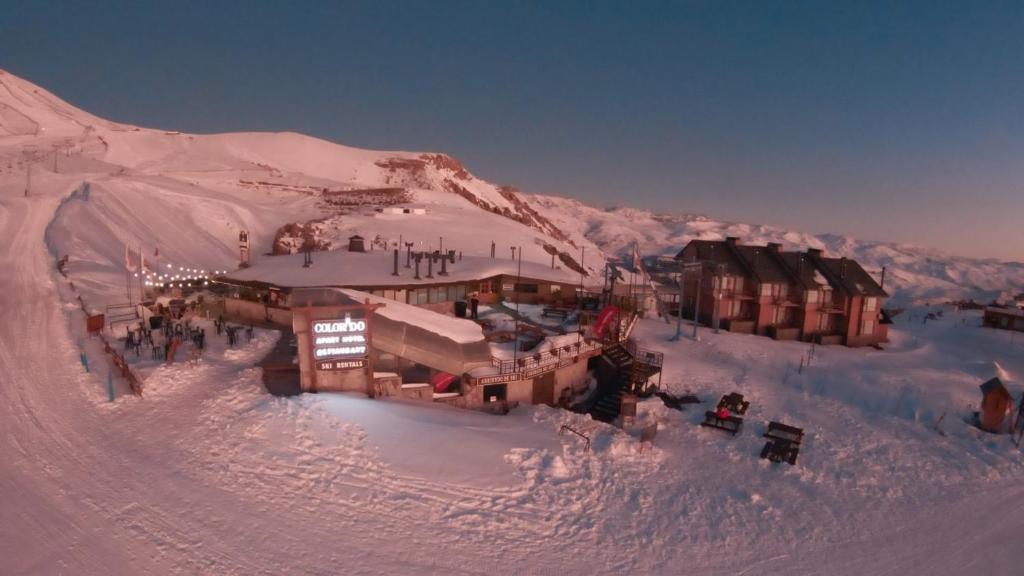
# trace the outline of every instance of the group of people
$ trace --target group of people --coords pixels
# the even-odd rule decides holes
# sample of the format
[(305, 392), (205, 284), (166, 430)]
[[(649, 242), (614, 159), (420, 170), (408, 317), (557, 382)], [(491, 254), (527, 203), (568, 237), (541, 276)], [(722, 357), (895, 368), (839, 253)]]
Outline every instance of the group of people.
[[(141, 348), (144, 344), (150, 346), (153, 360), (167, 360), (175, 344), (180, 345), (184, 342), (190, 342), (195, 356), (201, 355), (207, 344), (206, 328), (192, 325), (192, 318), (187, 317), (180, 321), (176, 321), (167, 316), (163, 316), (165, 320), (156, 331), (163, 336), (163, 343), (159, 346), (154, 339), (154, 329), (148, 328), (144, 322), (139, 322), (137, 326), (127, 328), (124, 343), (125, 353), (132, 349), (137, 357), (141, 355)], [(251, 341), (254, 334), (254, 328), (228, 324), (221, 315), (214, 322), (218, 335), (225, 335), (229, 346), (233, 347), (241, 342), (241, 332), (244, 328), (246, 341)]]

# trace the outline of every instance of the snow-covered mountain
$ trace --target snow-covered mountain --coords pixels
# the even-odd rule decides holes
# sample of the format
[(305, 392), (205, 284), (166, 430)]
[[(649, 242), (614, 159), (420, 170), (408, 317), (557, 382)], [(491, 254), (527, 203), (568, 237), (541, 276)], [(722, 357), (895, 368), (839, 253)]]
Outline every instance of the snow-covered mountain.
[(695, 239), (717, 240), (733, 235), (748, 244), (781, 243), (788, 250), (823, 249), (829, 255), (850, 257), (857, 260), (869, 271), (880, 277), (882, 268), (886, 269), (885, 284), (894, 304), (929, 303), (973, 298), (979, 302), (1004, 301), (1024, 291), (1024, 263), (959, 257), (933, 249), (903, 244), (859, 240), (835, 234), (810, 234), (769, 226), (718, 221), (702, 215), (688, 214), (666, 215), (629, 207), (597, 208), (576, 200), (554, 196), (528, 195), (529, 203), (572, 237), (584, 237), (597, 245), (608, 255), (627, 255), (635, 242), (643, 254), (674, 255), (689, 241)]
[[(590, 274), (600, 271), (606, 257), (624, 254), (635, 241), (643, 253), (673, 254), (692, 238), (740, 237), (746, 243), (782, 242), (791, 249), (823, 248), (829, 253), (857, 258), (871, 271), (887, 267), (887, 286), (901, 302), (974, 298), (986, 301), (1024, 291), (1024, 264), (954, 257), (932, 250), (896, 244), (859, 241), (835, 235), (814, 235), (764, 226), (723, 222), (696, 215), (661, 215), (633, 208), (600, 209), (575, 200), (526, 194), (476, 178), (458, 160), (441, 153), (363, 150), (293, 133), (242, 133), (198, 135), (147, 129), (104, 120), (77, 108), (32, 83), (0, 70), (0, 186), (17, 190), (26, 187), (28, 166), (32, 164), (32, 186), (62, 185), (68, 193), (89, 182), (89, 192), (63, 204), (48, 232), (52, 251), (71, 255), (70, 271), (97, 294), (115, 294), (123, 284), (124, 246), (130, 244), (174, 263), (213, 270), (236, 266), (238, 230), (249, 230), (256, 255), (291, 249), (311, 240), (320, 248), (336, 247), (356, 232), (382, 248), (413, 241), (417, 249), (432, 249), (441, 244), (471, 254), (489, 254), (493, 240), (499, 257), (511, 256), (511, 247), (522, 246), (523, 259), (576, 269), (581, 249), (586, 255), (583, 265)], [(394, 214), (373, 210), (394, 205), (426, 207), (426, 214)]]

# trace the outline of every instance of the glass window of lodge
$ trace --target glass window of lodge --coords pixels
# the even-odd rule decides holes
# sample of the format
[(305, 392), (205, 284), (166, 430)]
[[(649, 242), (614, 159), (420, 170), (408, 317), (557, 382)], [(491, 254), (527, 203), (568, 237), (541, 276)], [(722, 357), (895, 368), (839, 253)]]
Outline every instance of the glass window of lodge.
[(877, 304), (877, 299), (873, 297), (866, 297), (864, 303), (864, 312), (871, 312), (875, 311)]
[(491, 280), (484, 280), (479, 282), (479, 292), (482, 294), (487, 294), (491, 292)]
[(770, 295), (772, 286), (769, 284), (761, 284), (760, 287), (760, 295), (765, 296)]
[(819, 290), (808, 290), (806, 293), (806, 301), (809, 303), (818, 303)]
[(431, 289), (431, 302), (437, 303), (447, 301), (447, 287), (442, 286)]
[(733, 287), (735, 292), (739, 293), (743, 291), (744, 277), (736, 277), (734, 280), (734, 285)]
[(523, 283), (519, 284), (516, 284), (514, 290), (521, 293), (538, 293), (539, 289), (538, 284), (530, 284)]
[(861, 333), (864, 335), (869, 335), (873, 334), (874, 330), (874, 320), (864, 320), (862, 324), (862, 328)]
[(414, 304), (420, 305), (429, 303), (429, 289), (424, 288), (420, 288), (415, 290), (415, 300)]

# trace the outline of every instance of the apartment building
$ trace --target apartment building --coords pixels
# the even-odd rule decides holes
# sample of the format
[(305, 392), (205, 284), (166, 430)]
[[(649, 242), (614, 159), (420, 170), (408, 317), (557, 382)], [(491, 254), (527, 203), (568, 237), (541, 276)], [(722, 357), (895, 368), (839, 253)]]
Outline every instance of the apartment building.
[(771, 243), (765, 246), (743, 245), (734, 236), (721, 241), (693, 240), (677, 254), (676, 259), (687, 266), (684, 275), (684, 314), (691, 316), (696, 309), (700, 322), (735, 332), (762, 335), (780, 339), (810, 341), (851, 346), (875, 345), (887, 341), (887, 326), (882, 323), (881, 306), (888, 294), (855, 260), (844, 258), (826, 258), (821, 250), (811, 249), (804, 252), (785, 252), (779, 244)]

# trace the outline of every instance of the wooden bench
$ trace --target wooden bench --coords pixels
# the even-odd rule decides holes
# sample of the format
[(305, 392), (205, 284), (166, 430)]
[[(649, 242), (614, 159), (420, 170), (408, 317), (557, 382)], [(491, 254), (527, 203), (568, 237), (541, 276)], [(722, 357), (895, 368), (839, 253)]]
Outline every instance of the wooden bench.
[(740, 415), (745, 415), (750, 405), (750, 401), (745, 401), (743, 395), (734, 392), (722, 397), (717, 406), (719, 409), (724, 407), (732, 413)]
[(743, 419), (737, 416), (729, 416), (725, 418), (719, 418), (714, 411), (706, 411), (704, 421), (699, 424), (702, 426), (719, 429), (730, 433), (734, 435), (738, 433), (742, 427)]

